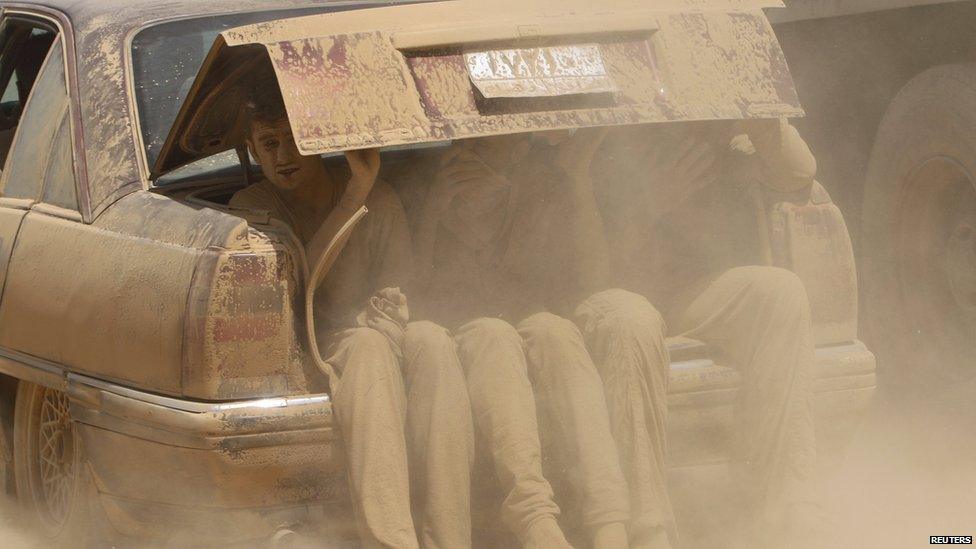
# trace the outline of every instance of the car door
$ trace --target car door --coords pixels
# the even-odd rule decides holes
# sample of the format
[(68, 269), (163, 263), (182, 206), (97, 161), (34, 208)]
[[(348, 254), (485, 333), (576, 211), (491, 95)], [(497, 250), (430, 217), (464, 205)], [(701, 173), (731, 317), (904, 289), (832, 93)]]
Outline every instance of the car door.
[[(0, 164), (7, 170), (10, 149), (23, 117), (24, 110), (45, 60), (53, 50), (52, 46), (58, 38), (57, 28), (45, 21), (29, 17), (4, 13), (0, 22), (0, 87), (3, 91), (0, 97)], [(0, 291), (4, 286), (9, 263), (15, 240), (24, 217), (40, 196), (41, 181), (29, 182), (23, 181), (6, 186), (10, 180), (3, 173), (0, 177)]]
[[(71, 226), (81, 225), (72, 141), (72, 121), (65, 72), (65, 54), (61, 37), (56, 35), (40, 68), (15, 132), (0, 183), (4, 202), (0, 209), (0, 230), (4, 231), (4, 255), (6, 259), (4, 290), (0, 306), (0, 352), (20, 351), (45, 360), (61, 362), (60, 347), (56, 342), (62, 340), (60, 319), (66, 315), (64, 296), (59, 292), (50, 290), (72, 276), (70, 269), (51, 269), (44, 256), (59, 253), (56, 246), (44, 246), (43, 242), (65, 241)], [(55, 230), (29, 231), (30, 225), (54, 225)]]
[[(139, 236), (108, 226), (83, 222), (88, 193), (79, 127), (80, 116), (69, 90), (70, 45), (57, 38), (39, 73), (14, 137), (6, 168), (0, 179), (0, 189), (6, 195), (19, 197), (27, 211), (22, 215), (6, 274), (0, 306), (0, 356), (43, 369), (62, 368), (172, 394), (181, 392), (183, 316), (199, 250)], [(142, 223), (147, 208), (124, 206), (122, 216), (130, 215), (131, 224)], [(120, 207), (121, 200), (111, 206)]]

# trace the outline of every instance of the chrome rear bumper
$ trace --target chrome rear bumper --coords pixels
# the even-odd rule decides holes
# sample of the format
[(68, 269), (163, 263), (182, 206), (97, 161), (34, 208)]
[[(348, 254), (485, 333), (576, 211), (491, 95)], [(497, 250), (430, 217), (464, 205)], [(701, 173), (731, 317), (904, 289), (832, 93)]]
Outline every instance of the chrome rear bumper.
[[(320, 523), (324, 514), (340, 518), (339, 538), (353, 533), (339, 440), (333, 426), (332, 406), (328, 395), (308, 395), (219, 403), (199, 402), (158, 395), (80, 375), (38, 370), (35, 381), (55, 383), (70, 395), (73, 419), (81, 436), (99, 502), (113, 526), (127, 536), (196, 544), (217, 541), (227, 543), (259, 539), (297, 523)], [(688, 341), (669, 345), (673, 356), (669, 392), (669, 457), (674, 467), (724, 460), (731, 430), (733, 406), (741, 378), (739, 372), (712, 359), (703, 345)], [(818, 349), (815, 382), (818, 440), (821, 449), (850, 432), (875, 390), (875, 358), (861, 342)]]
[(327, 394), (223, 403), (203, 403), (163, 397), (71, 375), (66, 389), (71, 398), (72, 416), (80, 435), (99, 504), (111, 525), (124, 536), (140, 539), (162, 539), (182, 545), (246, 542), (265, 538), (285, 526), (322, 523), (323, 513), (345, 516), (349, 510), (340, 448), (333, 430), (332, 407)]

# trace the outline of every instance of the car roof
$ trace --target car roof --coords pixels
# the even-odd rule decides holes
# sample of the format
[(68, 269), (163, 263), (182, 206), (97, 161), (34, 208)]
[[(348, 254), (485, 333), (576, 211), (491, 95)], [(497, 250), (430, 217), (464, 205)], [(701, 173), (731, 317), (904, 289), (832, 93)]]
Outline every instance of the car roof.
[(15, 10), (35, 8), (40, 11), (57, 10), (70, 22), (74, 37), (74, 53), (81, 124), (84, 141), (85, 171), (88, 175), (90, 210), (85, 217), (91, 219), (120, 197), (142, 187), (144, 171), (139, 164), (139, 147), (133, 130), (135, 118), (130, 101), (125, 73), (128, 40), (135, 30), (156, 22), (213, 15), (351, 5), (367, 7), (399, 4), (404, 0), (214, 0), (181, 0), (161, 2), (157, 0), (48, 0), (33, 2), (28, 0), (14, 3), (0, 2), (2, 8)]

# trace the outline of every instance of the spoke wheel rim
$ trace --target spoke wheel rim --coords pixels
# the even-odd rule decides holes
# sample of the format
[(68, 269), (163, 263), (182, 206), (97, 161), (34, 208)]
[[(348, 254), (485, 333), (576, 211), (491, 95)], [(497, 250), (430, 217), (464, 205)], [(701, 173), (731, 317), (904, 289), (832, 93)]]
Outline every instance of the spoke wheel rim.
[(55, 534), (63, 528), (70, 514), (77, 476), (75, 465), (75, 437), (70, 419), (69, 400), (64, 392), (48, 388), (41, 388), (35, 398), (33, 419), (36, 427), (31, 431), (31, 468), (30, 479), (32, 496), (43, 527), (51, 534)]

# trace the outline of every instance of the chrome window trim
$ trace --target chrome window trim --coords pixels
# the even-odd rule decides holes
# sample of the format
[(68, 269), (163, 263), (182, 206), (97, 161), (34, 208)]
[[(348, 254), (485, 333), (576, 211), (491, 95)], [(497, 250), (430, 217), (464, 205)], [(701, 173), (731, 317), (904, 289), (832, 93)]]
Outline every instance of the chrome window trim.
[(63, 54), (65, 86), (68, 99), (74, 174), (78, 204), (78, 212), (83, 222), (88, 224), (92, 221), (84, 138), (75, 53), (74, 30), (69, 19), (64, 13), (49, 7), (13, 3), (9, 3), (0, 9), (0, 18), (10, 15), (20, 15), (41, 19), (54, 25), (58, 30)]
[(44, 202), (37, 202), (32, 205), (31, 210), (40, 213), (72, 221), (81, 222), (83, 221), (82, 215), (78, 211)]
[[(38, 71), (37, 76), (22, 107), (21, 113), (12, 136), (5, 161), (0, 172), (0, 187), (6, 194), (6, 186), (10, 179), (11, 167), (15, 157), (16, 148), (19, 143), (18, 138), (21, 134), (22, 123), (25, 115), (32, 105), (38, 86), (38, 80), (52, 62), (52, 57), (55, 53), (57, 46), (61, 46), (62, 62), (66, 63), (63, 31), (60, 26), (56, 26), (58, 33), (55, 37), (51, 48), (45, 56)], [(0, 24), (5, 23), (9, 16), (26, 15), (28, 19), (34, 18), (47, 20), (30, 14), (22, 13), (10, 10), (5, 10)], [(43, 179), (38, 190), (38, 197), (34, 201), (39, 200), (43, 190)], [(65, 92), (68, 94), (67, 77), (65, 72)]]

